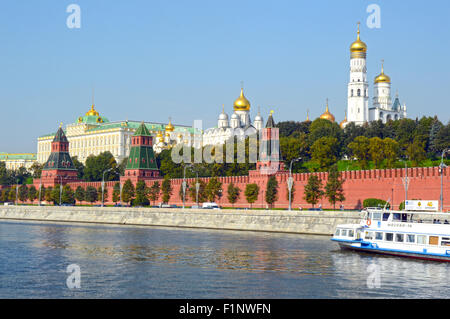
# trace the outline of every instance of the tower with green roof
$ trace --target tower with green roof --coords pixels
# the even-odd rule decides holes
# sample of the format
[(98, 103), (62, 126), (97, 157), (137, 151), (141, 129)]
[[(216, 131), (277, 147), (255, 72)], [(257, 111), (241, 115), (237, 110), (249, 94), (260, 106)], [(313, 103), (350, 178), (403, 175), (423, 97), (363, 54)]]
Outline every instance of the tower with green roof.
[(125, 180), (129, 179), (134, 183), (140, 180), (147, 180), (159, 178), (160, 174), (156, 161), (153, 149), (153, 138), (143, 121), (134, 134), (131, 140), (132, 144), (124, 176), (120, 179)]
[(60, 127), (55, 136), (51, 145), (51, 153), (42, 170), (42, 183), (46, 186), (53, 186), (56, 184), (66, 184), (69, 182), (77, 181), (77, 170), (74, 165), (69, 152), (69, 142), (61, 126)]

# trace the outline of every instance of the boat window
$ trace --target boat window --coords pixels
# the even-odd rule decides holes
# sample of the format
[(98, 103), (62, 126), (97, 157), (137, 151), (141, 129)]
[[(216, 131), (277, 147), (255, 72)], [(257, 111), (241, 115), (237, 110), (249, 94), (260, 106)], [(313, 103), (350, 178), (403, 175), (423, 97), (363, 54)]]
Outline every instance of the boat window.
[(335, 236), (340, 236), (340, 229), (338, 229), (340, 228), (336, 229)]
[(383, 221), (387, 221), (389, 217), (390, 213), (383, 213)]
[(393, 233), (385, 233), (385, 240), (388, 241), (393, 241)]
[(401, 219), (401, 214), (399, 213), (394, 213), (393, 216), (393, 220), (396, 221), (400, 221)]
[(406, 238), (406, 242), (411, 243), (415, 243), (415, 235), (413, 234), (407, 234)]
[(382, 240), (383, 238), (383, 233), (381, 232), (376, 232), (375, 239), (378, 240)]
[(397, 233), (395, 237), (395, 241), (398, 242), (404, 242), (404, 234), (399, 234)]
[(407, 222), (408, 220), (408, 214), (401, 214), (401, 218), (402, 222)]
[(370, 240), (374, 239), (373, 238), (374, 233), (372, 232), (365, 232), (365, 239)]
[(420, 244), (426, 244), (427, 242), (427, 236), (425, 235), (417, 235), (417, 243)]
[(348, 230), (348, 237), (354, 237), (354, 230)]
[(341, 236), (345, 236), (343, 237), (347, 236), (347, 230), (346, 229), (342, 229), (341, 232)]
[(441, 244), (441, 246), (450, 246), (450, 237), (442, 237)]
[(381, 219), (381, 213), (373, 213), (372, 219), (376, 221), (380, 221)]

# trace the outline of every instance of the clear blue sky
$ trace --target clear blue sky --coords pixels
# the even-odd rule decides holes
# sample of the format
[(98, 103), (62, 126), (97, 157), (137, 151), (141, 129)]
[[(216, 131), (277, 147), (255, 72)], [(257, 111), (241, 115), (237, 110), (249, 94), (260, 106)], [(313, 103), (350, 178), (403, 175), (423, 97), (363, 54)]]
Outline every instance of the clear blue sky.
[[(231, 114), (233, 101), (237, 98), (243, 80), (246, 95), (252, 104), (252, 117), (260, 106), (265, 119), (271, 109), (275, 110), (275, 121), (304, 120), (308, 108), (312, 119), (323, 113), (326, 98), (330, 99), (330, 109), (339, 122), (344, 117), (349, 73), (349, 46), (356, 39), (356, 21), (362, 21), (361, 36), (368, 46), (368, 70), (371, 97), (373, 93), (373, 78), (380, 72), (380, 60), (385, 59), (385, 72), (392, 78), (393, 95), (398, 88), (401, 100), (407, 103), (409, 117), (438, 115), (444, 123), (450, 119), (449, 103), (450, 81), (450, 1), (361, 1), (319, 0), (315, 1), (285, 0), (223, 1), (201, 0), (122, 1), (118, 0), (41, 0), (37, 1), (5, 0), (0, 3), (0, 85), (1, 127), (0, 152), (36, 152), (36, 137), (56, 131), (60, 123), (72, 123), (89, 109), (93, 86), (97, 110), (113, 122), (126, 119), (165, 122), (172, 116), (174, 123), (191, 125), (195, 119), (203, 119), (205, 127), (214, 126), (224, 103), (227, 112)], [(66, 7), (74, 2), (81, 7), (81, 29), (68, 29)], [(369, 29), (365, 23), (369, 14), (365, 9), (373, 2), (381, 7), (381, 29)]]

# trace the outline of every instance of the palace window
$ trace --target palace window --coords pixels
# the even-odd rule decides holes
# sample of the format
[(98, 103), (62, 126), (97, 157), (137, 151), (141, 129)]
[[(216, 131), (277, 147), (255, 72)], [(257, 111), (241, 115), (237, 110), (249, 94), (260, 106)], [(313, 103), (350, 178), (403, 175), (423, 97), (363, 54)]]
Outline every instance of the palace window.
[(360, 97), (361, 95), (361, 91), (359, 88), (357, 91), (357, 96)]

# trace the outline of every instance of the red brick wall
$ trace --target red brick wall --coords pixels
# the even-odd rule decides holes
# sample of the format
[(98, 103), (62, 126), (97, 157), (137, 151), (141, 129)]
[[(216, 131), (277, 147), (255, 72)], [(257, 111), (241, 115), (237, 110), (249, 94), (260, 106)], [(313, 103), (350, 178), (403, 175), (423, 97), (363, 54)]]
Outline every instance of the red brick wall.
[[(342, 172), (342, 176), (345, 180), (344, 189), (346, 200), (342, 203), (346, 209), (356, 209), (367, 198), (392, 199), (395, 209), (406, 198), (402, 179), (405, 174), (405, 169), (384, 169), (382, 170), (354, 171)], [(441, 178), (438, 167), (429, 168), (408, 168), (408, 174), (409, 180), (408, 199), (440, 200)], [(260, 186), (260, 192), (258, 200), (253, 204), (254, 208), (266, 207), (264, 196), (268, 179), (268, 175), (262, 175), (257, 171), (251, 171), (249, 176), (227, 177), (218, 178), (222, 182), (223, 197), (217, 201), (219, 205), (231, 207), (227, 199), (227, 186), (232, 182), (241, 189), (240, 197), (235, 206), (240, 207), (250, 207), (244, 195), (246, 184), (255, 183)], [(293, 174), (295, 191), (291, 207), (298, 209), (300, 205), (304, 209), (312, 207), (303, 200), (304, 187), (310, 174), (318, 175), (325, 186), (328, 173), (301, 173)], [(276, 175), (279, 185), (278, 201), (274, 204), (275, 208), (288, 208), (287, 189), (287, 180), (289, 176), (288, 172), (282, 171)], [(450, 210), (450, 169), (446, 168), (444, 172), (443, 180), (444, 192), (444, 211)], [(183, 179), (172, 179), (173, 192), (169, 204), (182, 205), (182, 198), (178, 195)], [(93, 186), (97, 188), (101, 186), (101, 182), (77, 182), (68, 184), (75, 190), (79, 186)], [(109, 197), (105, 199), (105, 203), (112, 204), (112, 193), (115, 182), (105, 182)], [(324, 208), (333, 208), (327, 199), (323, 198), (319, 203)], [(195, 205), (187, 194), (186, 206)], [(147, 185), (151, 186), (156, 180), (162, 183), (162, 179), (146, 181)], [(189, 185), (194, 187), (195, 179), (187, 179)], [(210, 178), (201, 178), (207, 182)], [(338, 208), (340, 203), (336, 203)]]

